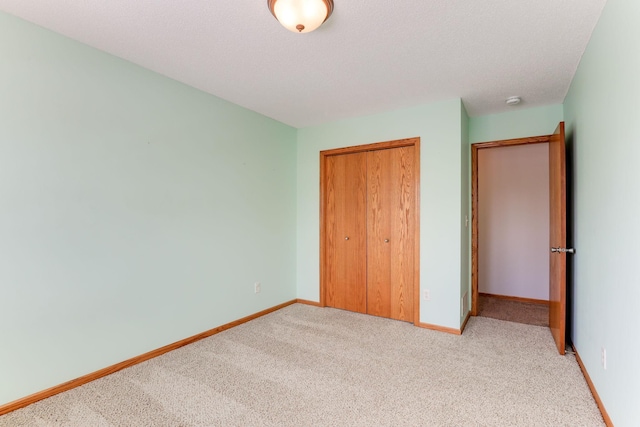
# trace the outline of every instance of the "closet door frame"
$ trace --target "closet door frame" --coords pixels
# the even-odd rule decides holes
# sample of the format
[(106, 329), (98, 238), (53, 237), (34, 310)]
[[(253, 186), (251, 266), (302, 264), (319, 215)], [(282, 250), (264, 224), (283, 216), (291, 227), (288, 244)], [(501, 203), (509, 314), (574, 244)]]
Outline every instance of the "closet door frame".
[(353, 146), (321, 151), (320, 156), (320, 303), (320, 307), (326, 307), (326, 293), (327, 289), (326, 282), (327, 273), (326, 266), (327, 231), (325, 226), (326, 222), (326, 185), (327, 181), (326, 168), (326, 159), (331, 156), (396, 148), (414, 146), (414, 176), (415, 200), (414, 253), (413, 292), (414, 301), (413, 314), (413, 325), (420, 325), (420, 217), (420, 137), (405, 139), (395, 140), (363, 145)]

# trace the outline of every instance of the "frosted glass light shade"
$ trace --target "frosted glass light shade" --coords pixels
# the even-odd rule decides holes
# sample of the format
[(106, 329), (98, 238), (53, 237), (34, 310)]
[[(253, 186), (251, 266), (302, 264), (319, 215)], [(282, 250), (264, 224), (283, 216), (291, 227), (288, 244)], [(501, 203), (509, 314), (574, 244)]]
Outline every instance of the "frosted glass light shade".
[(333, 0), (268, 0), (269, 9), (276, 18), (284, 27), (293, 32), (305, 33), (313, 31), (323, 24), (333, 11)]

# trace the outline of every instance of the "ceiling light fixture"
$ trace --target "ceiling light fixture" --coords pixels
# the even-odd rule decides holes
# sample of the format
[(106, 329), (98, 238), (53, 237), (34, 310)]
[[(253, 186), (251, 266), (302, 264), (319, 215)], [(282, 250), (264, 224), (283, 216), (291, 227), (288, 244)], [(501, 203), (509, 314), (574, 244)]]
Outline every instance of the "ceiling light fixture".
[(268, 5), (269, 9), (274, 16), (284, 27), (293, 32), (305, 33), (313, 31), (322, 25), (329, 17), (332, 13), (334, 7), (333, 0), (268, 0)]

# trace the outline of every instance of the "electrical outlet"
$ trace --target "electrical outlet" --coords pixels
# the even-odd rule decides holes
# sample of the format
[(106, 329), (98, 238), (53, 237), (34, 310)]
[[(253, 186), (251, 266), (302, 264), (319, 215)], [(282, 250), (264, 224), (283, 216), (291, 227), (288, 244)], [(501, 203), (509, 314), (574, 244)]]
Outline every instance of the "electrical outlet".
[(466, 315), (469, 310), (468, 309), (468, 292), (469, 291), (465, 292), (461, 299), (461, 317)]
[(423, 300), (428, 301), (430, 301), (430, 291), (428, 290), (424, 290), (423, 293)]
[(607, 368), (607, 360), (606, 349), (603, 347), (601, 347), (601, 361), (603, 369), (606, 370)]
[(259, 282), (255, 282), (254, 287), (255, 294), (256, 293), (260, 293), (261, 291), (261, 283)]

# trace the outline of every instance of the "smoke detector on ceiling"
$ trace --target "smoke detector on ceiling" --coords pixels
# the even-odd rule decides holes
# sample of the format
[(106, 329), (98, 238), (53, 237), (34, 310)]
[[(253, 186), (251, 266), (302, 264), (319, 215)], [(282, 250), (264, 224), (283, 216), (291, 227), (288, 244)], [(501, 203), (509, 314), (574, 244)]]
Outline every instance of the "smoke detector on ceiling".
[(521, 101), (521, 97), (517, 96), (512, 96), (506, 99), (506, 104), (510, 106), (514, 106), (519, 104)]

